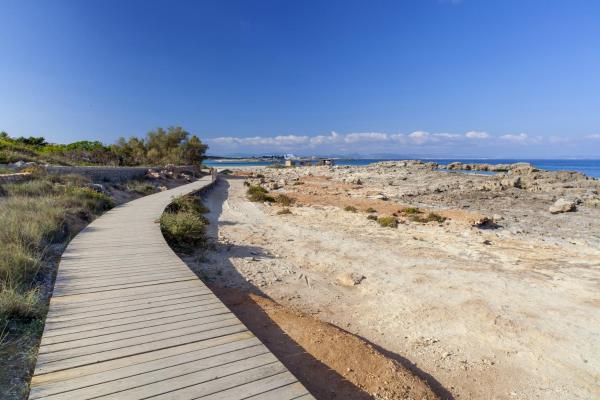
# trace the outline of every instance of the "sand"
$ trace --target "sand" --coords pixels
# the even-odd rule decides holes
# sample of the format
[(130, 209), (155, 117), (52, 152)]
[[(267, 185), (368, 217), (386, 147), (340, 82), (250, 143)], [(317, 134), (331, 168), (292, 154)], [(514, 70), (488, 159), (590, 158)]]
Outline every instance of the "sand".
[[(451, 399), (600, 399), (600, 290), (600, 251), (594, 234), (600, 210), (580, 206), (578, 212), (552, 216), (546, 211), (554, 196), (523, 190), (494, 193), (493, 201), (474, 201), (475, 194), (458, 187), (456, 196), (447, 190), (444, 198), (437, 199), (428, 191), (410, 196), (412, 204), (450, 218), (444, 223), (414, 223), (399, 213), (407, 205), (405, 199), (386, 192), (381, 200), (382, 184), (374, 178), (372, 184), (351, 184), (337, 174), (337, 170), (312, 169), (297, 186), (284, 172), (267, 171), (267, 184), (281, 176), (289, 181), (271, 193), (286, 193), (297, 200), (290, 214), (278, 215), (281, 206), (248, 202), (242, 177), (224, 179), (205, 200), (211, 211), (210, 233), (219, 241), (196, 265), (200, 275), (213, 288), (230, 293), (258, 293), (274, 300), (277, 305), (358, 336), (378, 352), (422, 379), (439, 397)], [(379, 210), (379, 214), (396, 212), (400, 221), (399, 228), (383, 228), (365, 216), (367, 205)], [(447, 174), (428, 170), (412, 183), (391, 185), (399, 190), (419, 188), (427, 178), (447, 183)], [(495, 211), (503, 213), (503, 225), (496, 229), (482, 229), (473, 224)], [(385, 380), (380, 383), (380, 398), (405, 398), (407, 393), (385, 397)], [(357, 213), (342, 210), (348, 202), (357, 205)], [(480, 177), (454, 177), (450, 179), (478, 181)], [(346, 177), (366, 172), (357, 167)], [(514, 215), (525, 215), (516, 221)]]

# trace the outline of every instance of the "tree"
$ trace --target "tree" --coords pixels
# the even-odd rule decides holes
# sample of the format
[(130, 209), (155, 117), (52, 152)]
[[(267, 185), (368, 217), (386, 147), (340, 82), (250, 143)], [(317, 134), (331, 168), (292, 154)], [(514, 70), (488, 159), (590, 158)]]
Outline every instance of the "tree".
[(194, 134), (183, 146), (183, 159), (186, 164), (197, 165), (201, 164), (205, 157), (205, 153), (209, 147), (206, 144), (202, 143), (200, 139)]

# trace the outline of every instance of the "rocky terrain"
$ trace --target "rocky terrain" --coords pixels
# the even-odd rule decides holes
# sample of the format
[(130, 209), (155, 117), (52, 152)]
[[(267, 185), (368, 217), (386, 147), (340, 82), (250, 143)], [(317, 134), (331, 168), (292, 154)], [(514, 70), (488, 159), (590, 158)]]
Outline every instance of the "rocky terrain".
[[(600, 181), (577, 173), (540, 171), (526, 164), (507, 165), (491, 176), (485, 166), (470, 166), (465, 174), (453, 166), (407, 161), (381, 163), (363, 167), (314, 167), (238, 170), (206, 198), (214, 221), (209, 232), (219, 241), (199, 262), (198, 271), (213, 288), (243, 290), (268, 296), (283, 306), (325, 321), (367, 340), (370, 344), (426, 381), (442, 399), (590, 399), (600, 397), (600, 341), (597, 328), (600, 324)], [(249, 185), (262, 185), (276, 202), (250, 202), (245, 194)], [(383, 226), (382, 217), (397, 222)], [(489, 174), (471, 173), (481, 169)]]

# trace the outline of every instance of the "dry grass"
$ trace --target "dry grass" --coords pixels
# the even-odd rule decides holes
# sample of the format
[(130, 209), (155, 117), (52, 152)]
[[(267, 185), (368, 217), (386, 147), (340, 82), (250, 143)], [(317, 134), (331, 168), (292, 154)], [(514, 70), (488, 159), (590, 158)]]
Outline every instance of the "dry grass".
[(48, 262), (55, 255), (49, 250), (53, 244), (63, 242), (74, 234), (92, 218), (113, 206), (112, 199), (87, 187), (89, 181), (81, 176), (71, 175), (59, 176), (34, 173), (34, 179), (23, 182), (0, 185), (0, 328), (2, 339), (0, 343), (0, 385), (3, 389), (3, 398), (25, 398), (28, 390), (28, 377), (34, 362), (37, 345), (41, 334), (46, 307), (48, 285), (54, 273)]
[(356, 207), (349, 205), (345, 207), (344, 206), (344, 210), (350, 212), (356, 213), (359, 210)]

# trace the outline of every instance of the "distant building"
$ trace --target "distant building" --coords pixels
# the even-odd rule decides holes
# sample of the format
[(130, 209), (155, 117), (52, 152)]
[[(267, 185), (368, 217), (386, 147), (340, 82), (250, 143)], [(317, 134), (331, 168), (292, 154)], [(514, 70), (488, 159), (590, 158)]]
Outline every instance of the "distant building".
[(332, 159), (320, 159), (318, 163), (318, 165), (325, 166), (333, 166), (334, 164), (334, 160)]
[(288, 158), (289, 159), (286, 159), (284, 164), (286, 168), (287, 167), (294, 167), (296, 165), (296, 161)]

